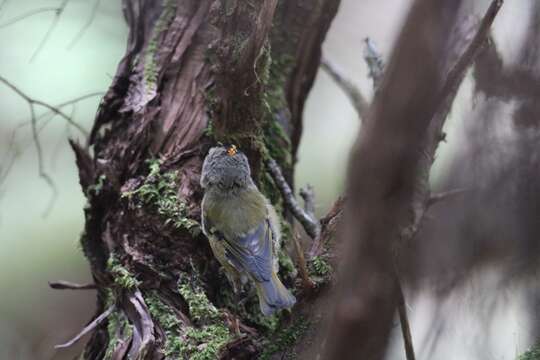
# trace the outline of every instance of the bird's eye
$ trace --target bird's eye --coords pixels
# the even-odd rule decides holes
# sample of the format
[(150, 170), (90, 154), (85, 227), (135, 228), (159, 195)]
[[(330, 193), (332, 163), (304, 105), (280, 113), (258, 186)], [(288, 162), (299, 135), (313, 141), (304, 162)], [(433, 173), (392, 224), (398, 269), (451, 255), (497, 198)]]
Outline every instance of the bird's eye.
[(237, 147), (235, 145), (231, 145), (228, 149), (227, 152), (228, 156), (234, 156), (237, 152)]

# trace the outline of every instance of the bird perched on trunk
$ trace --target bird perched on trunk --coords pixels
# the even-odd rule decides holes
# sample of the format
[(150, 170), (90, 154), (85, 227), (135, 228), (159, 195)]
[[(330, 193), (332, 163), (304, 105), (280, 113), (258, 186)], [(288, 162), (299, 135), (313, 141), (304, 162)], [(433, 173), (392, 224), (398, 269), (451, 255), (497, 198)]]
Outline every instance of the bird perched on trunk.
[(285, 287), (277, 276), (278, 265), (276, 251), (279, 245), (280, 232), (278, 219), (272, 205), (258, 189), (251, 178), (249, 163), (246, 156), (233, 145), (229, 147), (220, 146), (211, 148), (204, 161), (201, 178), (201, 185), (205, 191), (202, 203), (202, 226), (204, 234), (208, 237), (213, 253), (224, 268), (236, 294), (248, 279), (255, 283), (261, 311), (266, 317), (279, 309), (287, 309), (292, 307), (296, 301), (294, 296)]

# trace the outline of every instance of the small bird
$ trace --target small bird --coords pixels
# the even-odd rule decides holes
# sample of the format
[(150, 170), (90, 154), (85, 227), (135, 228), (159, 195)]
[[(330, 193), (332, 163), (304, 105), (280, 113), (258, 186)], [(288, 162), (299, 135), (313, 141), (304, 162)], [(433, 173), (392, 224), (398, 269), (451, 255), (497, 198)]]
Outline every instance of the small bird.
[(201, 185), (205, 191), (201, 207), (203, 232), (207, 236), (214, 255), (223, 267), (236, 294), (248, 280), (253, 282), (256, 288), (261, 311), (265, 316), (269, 316), (279, 309), (290, 309), (296, 301), (295, 297), (290, 293), (277, 276), (278, 266), (276, 250), (279, 246), (280, 236), (279, 222), (274, 208), (253, 182), (247, 157), (233, 145), (228, 147), (220, 146), (211, 148), (203, 163)]

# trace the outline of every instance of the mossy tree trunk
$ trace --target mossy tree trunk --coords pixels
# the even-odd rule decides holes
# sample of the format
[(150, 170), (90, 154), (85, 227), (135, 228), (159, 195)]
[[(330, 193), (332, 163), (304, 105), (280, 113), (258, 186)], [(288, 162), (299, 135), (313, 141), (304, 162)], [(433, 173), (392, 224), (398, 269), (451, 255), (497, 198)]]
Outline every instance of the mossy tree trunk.
[[(87, 147), (72, 143), (80, 173), (80, 183), (88, 201), (85, 211), (86, 223), (81, 241), (98, 291), (96, 317), (108, 310), (112, 313), (96, 327), (82, 355), (83, 359), (177, 359), (252, 358), (269, 355), (276, 347), (265, 347), (265, 337), (287, 321), (283, 319), (264, 319), (259, 315), (256, 300), (252, 297), (238, 305), (199, 228), (201, 192), (199, 178), (202, 161), (208, 147), (218, 142), (234, 143), (246, 152), (260, 187), (283, 213), (281, 200), (265, 168), (264, 159), (270, 155), (280, 164), (288, 180), (292, 182), (296, 152), (302, 132), (302, 109), (318, 68), (322, 41), (339, 4), (338, 0), (259, 0), (247, 1), (225, 0), (123, 0), (123, 9), (129, 32), (127, 50), (110, 87), (100, 105)], [(290, 287), (295, 287), (294, 268), (284, 266), (282, 275)], [(232, 330), (239, 325), (242, 336), (238, 337)], [(288, 256), (284, 252), (282, 261), (286, 265)]]

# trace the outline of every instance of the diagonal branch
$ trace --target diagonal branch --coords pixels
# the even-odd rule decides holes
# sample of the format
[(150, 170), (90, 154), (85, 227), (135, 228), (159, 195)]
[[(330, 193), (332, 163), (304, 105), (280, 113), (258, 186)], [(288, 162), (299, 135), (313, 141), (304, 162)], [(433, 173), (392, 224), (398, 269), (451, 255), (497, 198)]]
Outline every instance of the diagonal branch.
[(73, 48), (76, 44), (82, 37), (89, 27), (90, 27), (96, 16), (101, 0), (95, 0), (90, 15), (85, 23), (74, 37), (70, 43), (67, 48), (69, 49), (69, 50)]
[(284, 177), (279, 166), (275, 161), (276, 160), (269, 158), (266, 163), (274, 181), (279, 189), (286, 204), (294, 216), (302, 225), (309, 236), (313, 239), (317, 239), (320, 234), (320, 224), (314, 215), (309, 213), (299, 205), (290, 187)]
[(55, 345), (55, 348), (58, 349), (67, 348), (71, 346), (81, 339), (85, 335), (89, 333), (105, 320), (115, 309), (115, 305), (111, 305), (107, 310), (97, 317), (90, 323), (85, 327), (83, 328), (81, 332), (77, 334), (74, 338), (63, 344)]
[[(57, 12), (59, 8), (55, 7), (42, 7), (44, 8), (35, 9), (30, 11), (14, 17), (0, 24), (0, 28), (4, 28), (14, 24), (20, 21), (35, 15), (48, 12)], [(0, 7), (1, 10), (3, 3)]]
[[(76, 128), (86, 137), (88, 136), (88, 132), (82, 126), (77, 123), (70, 117), (59, 109), (66, 104), (62, 104), (58, 107), (53, 106), (45, 102), (35, 99), (31, 97), (25, 93), (12, 83), (4, 77), (0, 75), (0, 82), (4, 83), (8, 87), (12, 90), (27, 102), (31, 105), (38, 105), (43, 107), (47, 109), (56, 115), (60, 116), (70, 124)], [(95, 94), (89, 94), (91, 95), (86, 95), (69, 102), (74, 102), (90, 96), (95, 96)]]
[[(88, 133), (84, 128), (73, 120), (73, 117), (69, 116), (61, 110), (65, 106), (73, 104), (91, 97), (100, 95), (102, 93), (92, 93), (80, 96), (54, 106), (42, 101), (34, 99), (25, 93), (4, 77), (0, 75), (0, 82), (4, 84), (22, 98), (28, 104), (30, 115), (30, 121), (19, 125), (13, 130), (6, 153), (6, 160), (12, 154), (7, 166), (0, 173), (0, 184), (6, 179), (9, 171), (18, 153), (15, 149), (15, 140), (17, 132), (23, 127), (29, 124), (31, 127), (32, 141), (36, 149), (38, 165), (38, 175), (44, 180), (51, 190), (52, 194), (51, 198), (43, 214), (44, 217), (49, 213), (58, 195), (58, 191), (53, 180), (45, 170), (42, 145), (39, 136), (40, 131), (46, 126), (48, 119), (42, 126), (38, 126), (39, 121), (50, 114), (59, 116), (66, 120), (66, 124), (73, 126), (79, 130), (86, 138)], [(45, 108), (49, 111), (38, 116), (35, 106), (40, 106)]]
[(63, 0), (59, 7), (56, 9), (54, 17), (50, 25), (41, 41), (36, 49), (32, 55), (30, 59), (31, 63), (37, 56), (39, 54), (50, 37), (50, 36), (57, 25), (59, 21), (61, 16), (65, 9), (69, 0)]
[(360, 89), (349, 80), (347, 78), (343, 71), (338, 68), (334, 63), (327, 59), (322, 59), (321, 63), (321, 67), (335, 82), (347, 96), (351, 102), (358, 114), (361, 120), (363, 120), (367, 117), (367, 113), (369, 109), (369, 104), (364, 95), (361, 93)]

